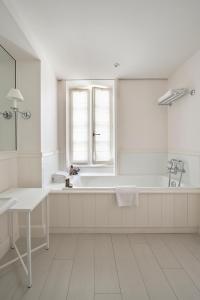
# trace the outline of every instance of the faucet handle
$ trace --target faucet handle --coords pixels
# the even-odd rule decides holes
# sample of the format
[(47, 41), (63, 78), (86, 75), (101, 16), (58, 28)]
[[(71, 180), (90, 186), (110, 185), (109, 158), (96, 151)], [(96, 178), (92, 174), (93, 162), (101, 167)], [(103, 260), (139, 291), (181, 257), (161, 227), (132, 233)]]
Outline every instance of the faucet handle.
[(172, 166), (172, 165), (169, 160), (167, 164), (167, 169), (170, 170)]

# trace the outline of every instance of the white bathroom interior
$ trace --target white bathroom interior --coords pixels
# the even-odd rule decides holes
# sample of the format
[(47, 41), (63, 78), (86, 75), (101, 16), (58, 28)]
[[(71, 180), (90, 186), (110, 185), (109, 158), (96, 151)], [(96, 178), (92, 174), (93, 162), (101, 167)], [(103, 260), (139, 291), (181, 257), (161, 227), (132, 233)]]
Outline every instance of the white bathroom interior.
[(200, 1), (196, 0), (101, 0), (48, 0), (0, 0), (0, 300), (50, 300), (169, 300), (174, 299), (185, 300), (200, 299), (200, 71)]

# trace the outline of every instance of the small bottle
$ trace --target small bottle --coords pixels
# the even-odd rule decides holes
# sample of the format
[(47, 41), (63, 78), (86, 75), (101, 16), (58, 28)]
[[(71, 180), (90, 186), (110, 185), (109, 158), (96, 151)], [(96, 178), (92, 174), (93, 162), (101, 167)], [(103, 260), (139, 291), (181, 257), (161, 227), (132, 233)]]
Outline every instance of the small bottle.
[(69, 178), (66, 178), (65, 181), (65, 187), (69, 187)]
[(65, 181), (65, 187), (70, 188), (74, 187), (72, 186), (74, 185), (70, 184), (70, 178), (66, 178)]

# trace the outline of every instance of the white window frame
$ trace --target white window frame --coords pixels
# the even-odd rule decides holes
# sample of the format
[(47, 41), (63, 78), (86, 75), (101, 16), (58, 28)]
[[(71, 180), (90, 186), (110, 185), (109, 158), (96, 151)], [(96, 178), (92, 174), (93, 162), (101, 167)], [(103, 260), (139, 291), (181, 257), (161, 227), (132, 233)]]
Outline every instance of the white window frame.
[[(113, 164), (113, 114), (112, 95), (112, 89), (107, 87), (98, 87), (94, 86), (92, 89), (92, 106), (91, 104), (92, 110), (92, 151), (92, 163), (93, 165), (100, 164), (110, 165)], [(95, 90), (108, 90), (109, 92), (110, 118), (110, 151), (111, 157), (110, 161), (99, 161), (97, 162), (95, 158), (95, 152), (96, 154), (95, 147), (96, 149), (95, 137), (94, 133), (96, 132), (95, 127), (95, 95)]]
[[(113, 128), (114, 113), (113, 104), (113, 93), (112, 88), (108, 87), (103, 87), (93, 86), (91, 87), (82, 87), (70, 88), (69, 91), (69, 158), (70, 164), (74, 164), (82, 166), (91, 166), (89, 167), (95, 166), (93, 167), (102, 166), (110, 166), (114, 164), (114, 155), (113, 148), (114, 150), (113, 140), (114, 142), (113, 135), (114, 135)], [(95, 89), (109, 90), (110, 94), (110, 100), (109, 98), (110, 104), (110, 145), (111, 157), (110, 161), (100, 161), (96, 162), (95, 157), (95, 136), (92, 135), (95, 131), (95, 114), (94, 107), (95, 101), (94, 97)], [(75, 161), (73, 159), (73, 143), (72, 139), (73, 135), (73, 130), (72, 126), (73, 122), (72, 99), (72, 95), (73, 91), (87, 91), (88, 95), (88, 116), (89, 120), (88, 135), (89, 139), (88, 140), (88, 161), (83, 162)]]
[[(90, 93), (88, 88), (71, 88), (70, 91), (69, 96), (70, 94), (69, 109), (70, 113), (69, 114), (69, 136), (70, 146), (69, 150), (70, 158), (70, 162), (74, 164), (81, 165), (87, 165), (89, 164), (90, 156), (90, 140), (88, 140), (88, 160), (84, 162), (77, 161), (73, 160), (73, 140), (72, 142), (73, 136), (73, 125), (72, 127), (73, 122), (72, 99), (72, 95), (74, 91), (86, 91), (88, 95), (87, 99), (88, 103), (88, 117), (90, 120)], [(88, 133), (88, 137), (90, 134), (90, 124), (89, 122)]]

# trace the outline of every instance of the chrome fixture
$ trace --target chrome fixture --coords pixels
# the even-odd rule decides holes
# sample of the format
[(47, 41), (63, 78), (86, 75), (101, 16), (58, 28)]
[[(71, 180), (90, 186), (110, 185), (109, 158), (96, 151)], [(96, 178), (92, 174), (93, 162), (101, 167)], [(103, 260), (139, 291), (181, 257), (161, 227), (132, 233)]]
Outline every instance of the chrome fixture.
[(177, 184), (176, 181), (172, 180), (171, 183), (170, 187), (171, 186), (172, 187), (176, 187)]
[(195, 91), (194, 89), (190, 90), (185, 88), (182, 88), (178, 89), (171, 89), (161, 97), (158, 100), (158, 104), (161, 105), (170, 105), (180, 98), (187, 94), (190, 94), (191, 96), (195, 95)]
[(15, 112), (20, 114), (23, 119), (27, 120), (31, 118), (31, 113), (29, 112), (22, 111), (22, 112), (18, 110), (20, 109), (12, 107), (10, 108)]
[(15, 114), (19, 113), (22, 117), (23, 119), (27, 119), (26, 120), (31, 118), (31, 113), (28, 111), (20, 111), (18, 108), (18, 102), (23, 102), (24, 100), (24, 98), (19, 89), (13, 88), (11, 88), (7, 95), (7, 99), (13, 101), (13, 106), (11, 106), (11, 108)]
[(120, 66), (120, 63), (116, 62), (115, 64), (114, 62), (114, 67), (117, 68)]
[(172, 174), (175, 175), (177, 175), (179, 173), (178, 185), (176, 186), (180, 187), (181, 185), (182, 177), (183, 173), (185, 173), (186, 172), (184, 168), (184, 162), (182, 160), (172, 159), (169, 161), (168, 162), (168, 167), (169, 177), (168, 186), (170, 187), (174, 187), (176, 182), (173, 180), (172, 182)]
[(13, 115), (11, 111), (3, 111), (5, 112), (0, 112), (0, 115), (4, 116), (2, 117), (8, 120), (10, 120), (11, 119)]

